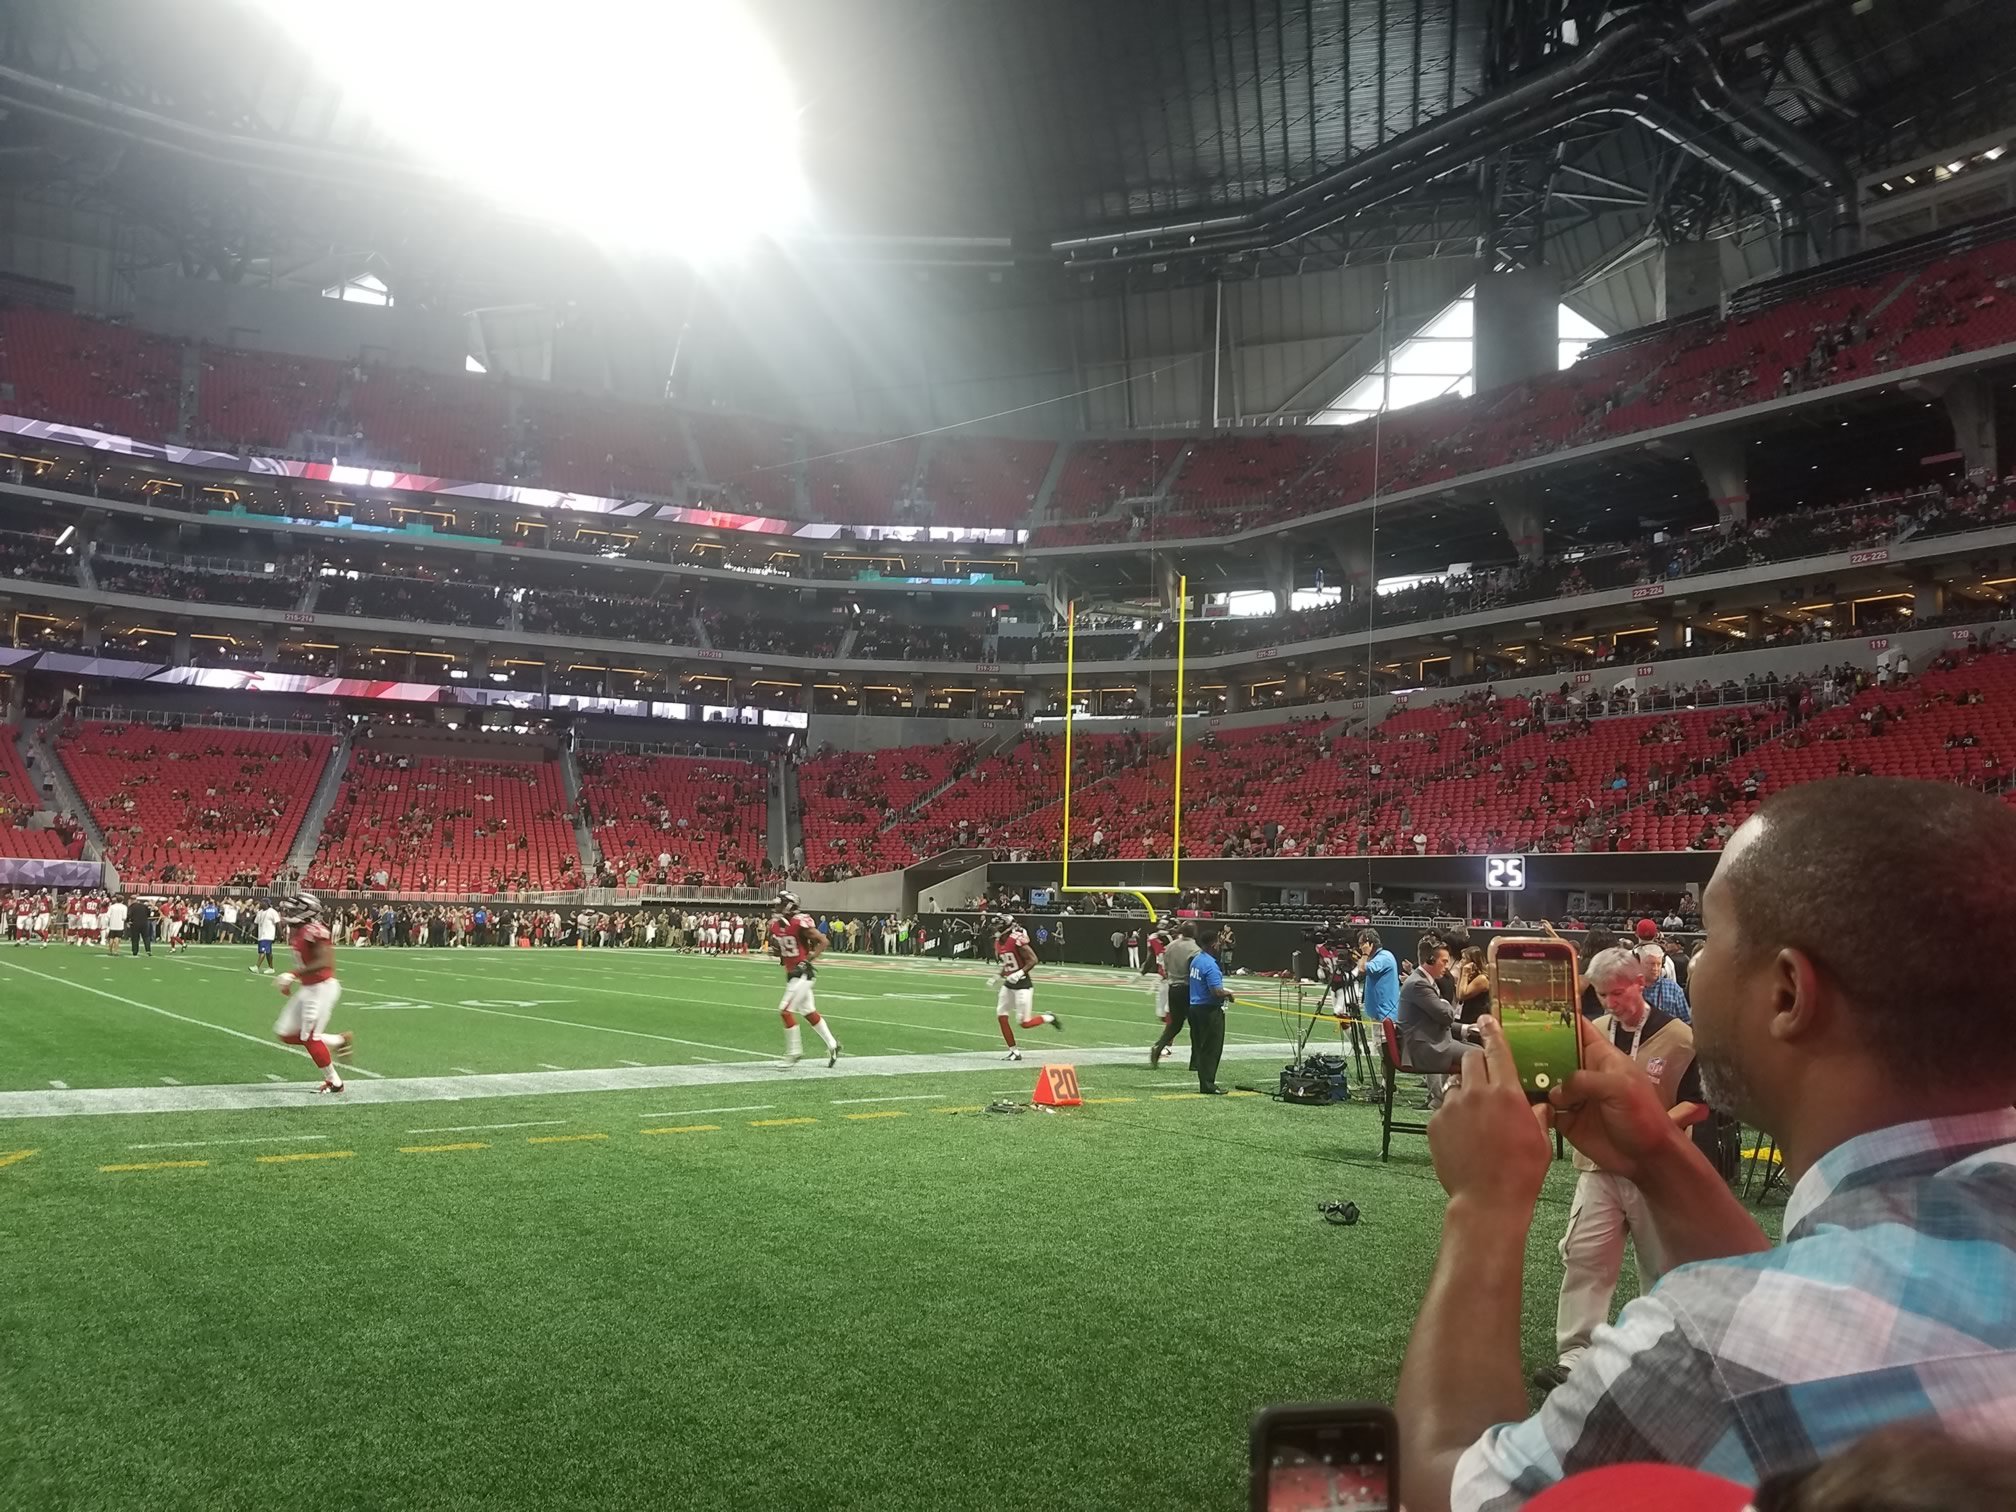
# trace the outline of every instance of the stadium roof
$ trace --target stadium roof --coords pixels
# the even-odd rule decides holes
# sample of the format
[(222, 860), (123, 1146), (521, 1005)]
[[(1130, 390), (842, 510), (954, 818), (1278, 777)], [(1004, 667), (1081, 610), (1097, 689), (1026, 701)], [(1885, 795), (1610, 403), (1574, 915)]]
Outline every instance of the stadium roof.
[[(1007, 5), (942, 0), (749, 0), (801, 98), (809, 177), (830, 222), (860, 235), (1014, 238), (1021, 254), (1050, 262), (1057, 241), (1253, 213), (1403, 137), (1570, 59), (1602, 31), (1661, 16), (1700, 40), (1735, 90), (1857, 171), (2007, 124), (2016, 98), (2016, 55), (1998, 35), (2004, 0), (1715, 0), (1630, 7), (1582, 0), (1025, 0)], [(226, 0), (0, 0), (0, 170), (21, 189), (73, 203), (111, 206), (153, 228), (184, 258), (229, 276), (249, 259), (310, 260), (342, 240), (415, 234), (410, 195), (394, 210), (373, 202), (368, 180), (397, 149), (298, 45)], [(1543, 227), (1547, 256), (1575, 275), (1602, 271), (1648, 238), (1758, 222), (1760, 205), (1688, 149), (1613, 118), (1572, 124), (1521, 143), (1516, 116), (1498, 148), (1419, 190), (1267, 251), (1293, 260), (1434, 255), (1489, 241), (1522, 216)], [(1670, 35), (1607, 72), (1676, 102), (1688, 128), (1739, 153), (1763, 156), (1755, 131), (1707, 118), (1678, 83), (1682, 47)], [(541, 81), (531, 58), (524, 76), (429, 83), (466, 92), (470, 111), (593, 108), (593, 80)], [(339, 192), (274, 189), (275, 176), (319, 165)], [(1142, 255), (1169, 256), (1167, 237)]]

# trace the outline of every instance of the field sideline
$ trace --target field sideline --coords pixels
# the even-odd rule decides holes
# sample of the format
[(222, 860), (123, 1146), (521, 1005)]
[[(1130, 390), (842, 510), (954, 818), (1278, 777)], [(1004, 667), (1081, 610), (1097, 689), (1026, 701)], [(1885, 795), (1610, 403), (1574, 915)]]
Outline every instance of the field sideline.
[[(0, 1363), (0, 1504), (12, 1509), (765, 1506), (823, 1508), (1241, 1506), (1245, 1420), (1268, 1400), (1388, 1396), (1440, 1226), (1441, 1194), (1417, 1137), (1380, 1165), (1376, 1108), (1293, 1108), (1259, 1095), (1202, 1100), (1176, 1063), (1150, 1072), (1147, 987), (1115, 973), (1072, 969), (1039, 980), (1039, 1004), (1065, 1014), (1068, 1032), (1030, 1031), (1028, 1061), (1003, 1063), (984, 968), (842, 957), (820, 971), (820, 991), (849, 1055), (781, 1068), (775, 965), (640, 952), (345, 951), (338, 1027), (359, 1029), (357, 1101), (313, 1097), (306, 1058), (265, 1042), (279, 998), (228, 946), (136, 963), (55, 947), (0, 951)], [(1570, 1172), (1557, 1165), (1529, 1251), (1528, 1355), (1547, 1359)], [(1078, 1062), (1088, 1106), (1056, 1114), (981, 1112), (994, 1099), (1025, 1099), (1046, 1056)], [(1241, 1010), (1229, 1080), (1267, 1086), (1281, 1059), (1275, 1014)], [(45, 1099), (123, 1091), (171, 1105), (72, 1117)], [(1356, 1228), (1324, 1224), (1315, 1205), (1345, 1197), (1365, 1212)], [(210, 1089), (268, 1099), (266, 1106), (173, 1106)], [(575, 1090), (560, 1078), (665, 1078)]]

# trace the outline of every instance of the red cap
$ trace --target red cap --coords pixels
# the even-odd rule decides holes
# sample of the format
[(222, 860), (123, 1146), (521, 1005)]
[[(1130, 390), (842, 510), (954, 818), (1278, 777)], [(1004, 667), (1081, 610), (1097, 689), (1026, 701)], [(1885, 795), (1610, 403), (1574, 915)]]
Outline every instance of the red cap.
[(1690, 1468), (1653, 1464), (1626, 1464), (1603, 1467), (1570, 1477), (1524, 1503), (1526, 1512), (1749, 1512), (1754, 1495), (1749, 1487)]
[(1651, 918), (1640, 918), (1635, 927), (1635, 933), (1640, 940), (1650, 940), (1656, 937), (1658, 930), (1657, 926)]

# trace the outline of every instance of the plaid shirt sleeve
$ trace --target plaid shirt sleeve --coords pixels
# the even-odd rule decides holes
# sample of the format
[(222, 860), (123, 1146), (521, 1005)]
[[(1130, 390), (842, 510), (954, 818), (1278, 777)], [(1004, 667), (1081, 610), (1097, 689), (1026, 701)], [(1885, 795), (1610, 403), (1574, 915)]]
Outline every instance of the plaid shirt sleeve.
[(1690, 1007), (1685, 993), (1676, 982), (1661, 976), (1646, 986), (1644, 996), (1649, 1005), (1684, 1023), (1691, 1023)]
[(1614, 1327), (1601, 1328), (1566, 1383), (1551, 1393), (1535, 1417), (1491, 1429), (1459, 1459), (1451, 1492), (1454, 1512), (1508, 1512), (1562, 1478), (1599, 1465), (1627, 1462), (1657, 1462), (1692, 1465), (1750, 1484), (1758, 1477), (1737, 1428), (1722, 1364), (1690, 1321), (1684, 1301), (1684, 1278), (1676, 1273), (1653, 1295), (1628, 1303)]

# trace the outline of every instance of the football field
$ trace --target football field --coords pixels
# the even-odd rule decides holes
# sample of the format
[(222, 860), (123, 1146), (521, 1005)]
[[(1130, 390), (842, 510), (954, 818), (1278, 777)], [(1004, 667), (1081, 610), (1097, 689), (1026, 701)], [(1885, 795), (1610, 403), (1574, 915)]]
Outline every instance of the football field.
[[(279, 996), (237, 947), (198, 948), (182, 959), (0, 946), (0, 1506), (39, 1508), (1232, 1507), (1242, 1503), (1246, 1420), (1269, 1400), (1389, 1396), (1439, 1228), (1442, 1199), (1418, 1136), (1380, 1165), (1376, 1106), (1292, 1107), (1259, 1095), (1199, 1099), (1178, 1052), (1157, 1072), (1144, 1059), (1154, 1027), (1145, 985), (1120, 973), (1077, 968), (1040, 975), (1037, 1000), (1067, 1027), (1023, 1032), (1028, 1061), (1004, 1064), (984, 966), (837, 956), (821, 966), (817, 990), (846, 1054), (783, 1066), (775, 963), (629, 951), (343, 951), (336, 1028), (358, 1033), (349, 1093), (316, 1098), (306, 1056), (270, 1041)], [(1564, 1163), (1551, 1180), (1529, 1254), (1528, 1362), (1550, 1359), (1555, 1252), (1572, 1182)], [(1282, 1062), (1284, 1025), (1271, 1011), (1235, 1010), (1224, 1082), (1266, 1089)], [(1025, 1103), (1045, 1059), (1077, 1065), (1087, 1105), (1056, 1113), (985, 1111), (997, 1099)], [(1316, 1204), (1348, 1197), (1364, 1212), (1354, 1228), (1325, 1224)]]

